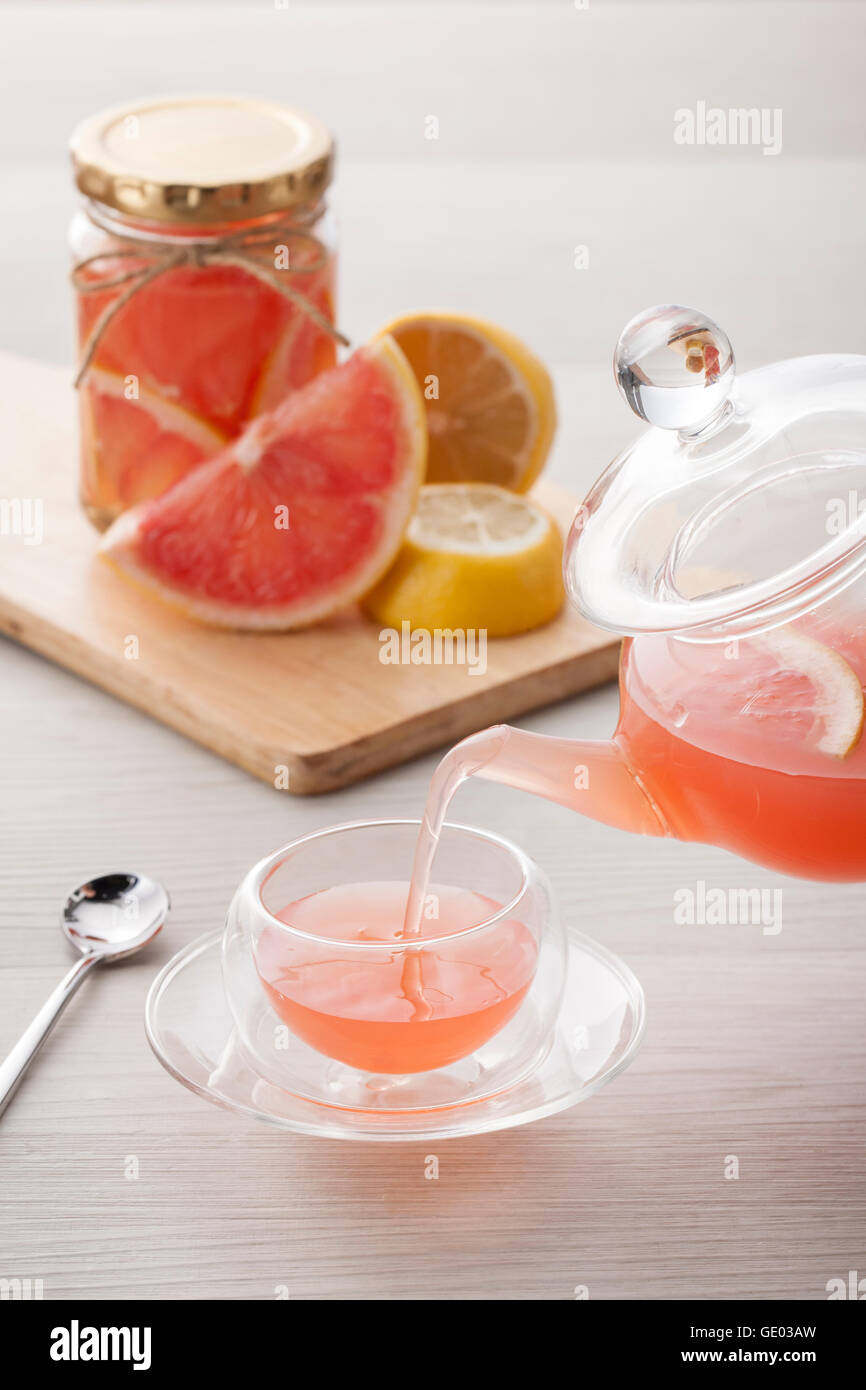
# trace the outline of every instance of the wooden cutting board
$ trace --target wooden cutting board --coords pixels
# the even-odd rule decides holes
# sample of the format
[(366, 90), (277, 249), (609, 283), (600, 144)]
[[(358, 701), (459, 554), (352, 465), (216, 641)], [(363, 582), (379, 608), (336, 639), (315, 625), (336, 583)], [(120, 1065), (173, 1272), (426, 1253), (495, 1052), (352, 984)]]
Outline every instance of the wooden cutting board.
[[(311, 630), (279, 635), (228, 634), (200, 627), (130, 586), (95, 557), (97, 536), (78, 508), (75, 400), (68, 371), (0, 353), (5, 400), (4, 455), (0, 464), (0, 630), (273, 784), (301, 794), (332, 790), (499, 721), (506, 720), (614, 677), (619, 645), (569, 613), (534, 633), (488, 642), (486, 672), (472, 672), (469, 666), (382, 664), (379, 629), (354, 610)], [(547, 486), (537, 493), (566, 529), (576, 508), (573, 497)], [(42, 505), (44, 538), (31, 544), (25, 534), (28, 502)]]

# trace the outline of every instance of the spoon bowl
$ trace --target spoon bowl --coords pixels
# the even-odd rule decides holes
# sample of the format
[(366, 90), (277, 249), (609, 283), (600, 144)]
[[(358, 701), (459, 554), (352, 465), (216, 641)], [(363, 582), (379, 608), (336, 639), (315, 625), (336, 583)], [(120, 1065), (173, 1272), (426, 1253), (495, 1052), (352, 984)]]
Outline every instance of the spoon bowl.
[(156, 936), (164, 924), (170, 905), (168, 894), (161, 884), (147, 876), (128, 873), (112, 873), (97, 877), (77, 888), (68, 898), (63, 910), (62, 927), (66, 938), (85, 956), (97, 956), (101, 962), (118, 960), (135, 952)]

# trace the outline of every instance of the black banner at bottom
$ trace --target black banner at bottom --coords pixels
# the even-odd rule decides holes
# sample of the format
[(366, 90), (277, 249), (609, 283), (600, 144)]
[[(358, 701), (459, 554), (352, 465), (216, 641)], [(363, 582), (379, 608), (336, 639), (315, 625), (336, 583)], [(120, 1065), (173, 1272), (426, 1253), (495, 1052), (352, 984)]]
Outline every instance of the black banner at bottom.
[[(443, 1365), (452, 1359), (447, 1347), (430, 1347), (431, 1339), (448, 1337), (452, 1329), (444, 1317), (417, 1324), (409, 1301), (398, 1301), (401, 1316), (370, 1322), (369, 1303), (363, 1308), (365, 1351), (352, 1346), (352, 1317), (347, 1308), (311, 1315), (309, 1301), (229, 1302), (39, 1301), (0, 1301), (0, 1320), (8, 1352), (14, 1347), (20, 1370), (47, 1372), (53, 1380), (101, 1375), (161, 1375), (168, 1371), (285, 1375), (315, 1352), (311, 1336), (318, 1338), (330, 1318), (342, 1328), (338, 1337), (329, 1336), (319, 1351), (319, 1368), (333, 1374), (343, 1348), (347, 1366), (370, 1373), (368, 1339), (377, 1345), (375, 1360), (382, 1371), (382, 1337), (386, 1339), (390, 1365), (402, 1346), (416, 1357), (420, 1344)], [(625, 1302), (573, 1301), (556, 1320), (556, 1328), (583, 1339), (572, 1348), (585, 1348), (611, 1372), (694, 1370), (707, 1366), (813, 1367), (825, 1377), (849, 1372), (863, 1339), (863, 1310), (844, 1299), (822, 1302)], [(486, 1302), (483, 1341), (476, 1346), (486, 1365), (500, 1351), (510, 1358), (509, 1343), (518, 1338), (525, 1356), (530, 1350), (529, 1327), (522, 1332), (513, 1311), (509, 1316), (509, 1333), (495, 1334), (496, 1312)]]

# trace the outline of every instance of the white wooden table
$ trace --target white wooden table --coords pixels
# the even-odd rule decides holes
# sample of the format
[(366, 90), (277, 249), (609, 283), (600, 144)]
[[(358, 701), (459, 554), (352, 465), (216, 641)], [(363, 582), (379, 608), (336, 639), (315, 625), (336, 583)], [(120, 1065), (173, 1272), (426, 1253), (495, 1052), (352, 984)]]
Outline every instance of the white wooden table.
[[(0, 1126), (0, 1278), (43, 1279), (45, 1296), (267, 1299), (286, 1286), (292, 1298), (569, 1299), (584, 1284), (594, 1299), (825, 1297), (827, 1280), (866, 1269), (865, 888), (786, 881), (710, 848), (625, 837), (549, 804), (480, 785), (461, 792), (459, 814), (517, 839), (550, 873), (562, 911), (629, 961), (646, 987), (650, 1023), (634, 1066), (591, 1103), (531, 1127), (438, 1146), (439, 1181), (425, 1180), (426, 1147), (355, 1146), (298, 1138), (233, 1118), (182, 1091), (158, 1066), (143, 1037), (142, 1004), (155, 970), (179, 947), (220, 922), (235, 883), (255, 857), (307, 829), (360, 816), (418, 814), (433, 757), (325, 799), (292, 801), (11, 643), (0, 646), (0, 884), (0, 1051), (6, 1051), (69, 961), (56, 921), (65, 893), (93, 871), (134, 866), (164, 879), (174, 898), (170, 926), (146, 956), (92, 978), (62, 1021)], [(343, 322), (360, 338), (396, 311), (428, 302), (457, 304), (505, 321), (555, 363), (563, 423), (552, 471), (563, 481), (584, 485), (633, 433), (606, 366), (618, 327), (640, 306), (667, 298), (699, 304), (723, 321), (745, 367), (778, 356), (832, 348), (863, 352), (864, 98), (864, 9), (852, 4), (615, 4), (594, 0), (586, 14), (566, 4), (291, 6), (5, 6), (0, 151), (5, 250), (0, 345), (58, 362), (70, 358), (61, 228), (72, 202), (60, 147), (70, 124), (88, 109), (136, 91), (214, 86), (293, 97), (328, 116), (342, 136)], [(670, 138), (671, 111), (699, 100), (785, 108), (786, 144), (778, 159), (754, 150), (676, 150)], [(676, 926), (673, 893), (702, 879), (713, 887), (783, 887), (783, 929)], [(609, 688), (524, 721), (539, 731), (602, 736), (615, 722), (616, 694)], [(424, 145), (423, 118), (439, 114), (441, 141)], [(589, 269), (573, 268), (577, 244), (589, 246)], [(781, 51), (766, 57), (766, 32)]]

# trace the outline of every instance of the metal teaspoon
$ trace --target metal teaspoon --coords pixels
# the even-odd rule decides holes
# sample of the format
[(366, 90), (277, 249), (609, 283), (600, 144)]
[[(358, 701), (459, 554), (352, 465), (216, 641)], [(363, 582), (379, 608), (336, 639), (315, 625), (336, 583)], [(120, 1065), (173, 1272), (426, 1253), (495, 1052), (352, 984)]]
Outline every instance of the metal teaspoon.
[(155, 937), (162, 927), (170, 907), (168, 893), (158, 882), (143, 875), (115, 873), (98, 877), (78, 888), (68, 899), (63, 910), (62, 927), (64, 934), (82, 955), (55, 989), (0, 1066), (0, 1116), (4, 1112), (30, 1064), (49, 1035), (63, 1010), (93, 966), (123, 958), (139, 950)]

